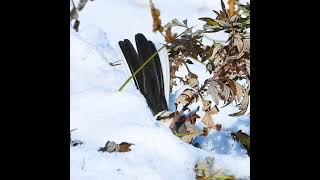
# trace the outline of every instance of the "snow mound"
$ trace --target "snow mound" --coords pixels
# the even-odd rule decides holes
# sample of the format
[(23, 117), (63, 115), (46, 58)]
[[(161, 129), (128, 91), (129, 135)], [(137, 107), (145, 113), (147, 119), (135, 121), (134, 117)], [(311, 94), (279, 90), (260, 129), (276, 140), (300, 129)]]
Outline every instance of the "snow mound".
[[(195, 162), (201, 157), (208, 155), (209, 153), (184, 143), (171, 133), (168, 128), (164, 127), (154, 119), (148, 107), (144, 98), (134, 87), (132, 82), (123, 92), (118, 92), (117, 90), (126, 77), (125, 72), (118, 68), (110, 66), (107, 61), (92, 44), (98, 45), (101, 40), (95, 41), (95, 36), (88, 41), (85, 36), (71, 31), (71, 35), (70, 39), (71, 43), (71, 95), (70, 118), (71, 128), (79, 128), (72, 132), (72, 138), (84, 141), (83, 145), (70, 148), (71, 164), (71, 179), (77, 180), (106, 179), (120, 180), (127, 179), (150, 179), (165, 180), (170, 179), (183, 180), (193, 180), (195, 176), (193, 169)], [(104, 145), (109, 139), (118, 143), (123, 142), (130, 142), (135, 144), (132, 148), (132, 152), (122, 153), (103, 153), (96, 151), (99, 147)], [(112, 48), (107, 51), (112, 55)]]

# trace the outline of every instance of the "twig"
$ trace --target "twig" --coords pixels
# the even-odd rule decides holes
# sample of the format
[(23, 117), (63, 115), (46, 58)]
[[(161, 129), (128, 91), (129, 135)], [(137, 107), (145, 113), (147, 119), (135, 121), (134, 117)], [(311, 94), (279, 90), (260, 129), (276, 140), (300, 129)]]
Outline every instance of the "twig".
[(164, 36), (163, 32), (159, 31), (161, 35), (165, 38), (165, 34)]
[(121, 63), (116, 63), (121, 61), (123, 60), (119, 60), (114, 62), (109, 62), (110, 67), (111, 66), (114, 66), (121, 65)]
[(187, 133), (176, 133), (174, 134), (178, 137), (182, 137), (186, 135), (190, 135), (198, 133), (203, 133), (203, 131), (195, 131), (197, 132)]
[(82, 168), (81, 168), (83, 172), (85, 163), (85, 158), (83, 158)]
[(192, 73), (189, 68), (186, 62), (183, 62), (184, 66), (185, 65), (189, 75), (190, 74)]
[(177, 78), (185, 85), (187, 83), (182, 77), (176, 76), (174, 77)]
[(77, 8), (75, 5), (74, 0), (71, 0), (73, 5), (76, 10)]
[(75, 129), (70, 130), (70, 132), (77, 130), (79, 128), (75, 128)]

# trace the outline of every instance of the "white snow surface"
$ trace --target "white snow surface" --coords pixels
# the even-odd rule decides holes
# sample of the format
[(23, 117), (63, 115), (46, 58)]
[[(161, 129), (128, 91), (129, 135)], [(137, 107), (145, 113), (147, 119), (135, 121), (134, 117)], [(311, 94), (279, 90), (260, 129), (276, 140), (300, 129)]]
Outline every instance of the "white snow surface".
[[(123, 180), (127, 179), (148, 180), (195, 180), (195, 175), (193, 168), (197, 160), (209, 155), (214, 156), (214, 168), (236, 176), (236, 178), (250, 179), (250, 159), (238, 143), (229, 138), (230, 133), (241, 129), (244, 132), (250, 134), (250, 120), (249, 116), (231, 117), (227, 115), (238, 110), (233, 104), (219, 110), (222, 112), (214, 117), (214, 122), (222, 124), (223, 130), (219, 132), (213, 130), (207, 137), (199, 137), (194, 140), (205, 146), (203, 150), (184, 143), (158, 122), (153, 117), (144, 98), (131, 81), (122, 92), (118, 92), (119, 87), (129, 76), (124, 65), (125, 61), (120, 61), (121, 66), (110, 66), (109, 62), (124, 60), (118, 46), (118, 41), (126, 38), (134, 42), (134, 35), (139, 32), (145, 34), (147, 38), (157, 42), (162, 42), (162, 37), (157, 34), (152, 33), (152, 22), (147, 0), (89, 0), (84, 10), (79, 12), (80, 25), (79, 32), (75, 32), (70, 25), (70, 74), (71, 78), (70, 101), (70, 129), (77, 128), (72, 134), (72, 139), (82, 140), (84, 144), (74, 147), (70, 147), (70, 180)], [(203, 24), (196, 18), (206, 16), (215, 16), (211, 9), (220, 9), (220, 0), (154, 0), (156, 7), (160, 9), (162, 22), (167, 22), (171, 19), (176, 18), (180, 20), (188, 19), (190, 25)], [(117, 142), (128, 142), (136, 144), (131, 147), (132, 151), (124, 153), (101, 153), (96, 150), (109, 140)], [(204, 71), (203, 65), (196, 63), (188, 68), (197, 73), (201, 82), (209, 77), (209, 73)], [(170, 95), (171, 101), (183, 88), (179, 87)], [(226, 35), (222, 33), (212, 37), (221, 40), (225, 39)], [(202, 126), (200, 119), (196, 122), (198, 127)], [(185, 74), (185, 68), (178, 73)], [(202, 117), (201, 109), (198, 114)]]

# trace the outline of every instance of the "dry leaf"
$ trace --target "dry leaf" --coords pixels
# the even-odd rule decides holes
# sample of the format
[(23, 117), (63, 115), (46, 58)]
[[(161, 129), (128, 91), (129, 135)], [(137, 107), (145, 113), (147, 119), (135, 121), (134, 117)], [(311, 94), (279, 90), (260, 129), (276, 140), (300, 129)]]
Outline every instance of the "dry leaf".
[(209, 130), (213, 128), (214, 130), (215, 128), (215, 124), (211, 115), (207, 112), (206, 112), (201, 121), (202, 121)]
[(212, 98), (216, 105), (219, 105), (219, 97), (220, 99), (218, 92), (219, 94), (219, 92), (216, 86), (218, 84), (214, 81), (210, 81), (212, 82), (209, 82), (209, 86), (207, 92), (209, 94), (210, 94)]
[(202, 134), (203, 136), (207, 136), (209, 132), (209, 129), (206, 127), (203, 128), (203, 133)]
[(98, 151), (105, 152), (110, 152), (108, 153), (117, 152), (126, 152), (131, 151), (130, 146), (135, 144), (124, 142), (123, 142), (119, 144), (116, 143), (112, 141), (107, 141), (107, 142), (104, 147), (100, 147), (98, 150)]
[(125, 142), (121, 142), (123, 143), (120, 143), (119, 147), (120, 146), (119, 152), (126, 152), (131, 151), (130, 146), (135, 144)]
[(176, 19), (171, 20), (173, 21), (171, 22), (173, 26), (179, 26), (188, 28), (185, 23), (180, 22), (179, 20), (175, 18)]
[[(179, 104), (185, 105), (189, 103), (190, 102), (192, 97), (194, 93), (194, 90), (190, 89), (185, 89), (177, 98), (175, 103), (178, 105)], [(194, 100), (193, 98), (193, 101), (197, 101), (196, 97)]]
[(196, 90), (200, 89), (199, 88), (199, 82), (197, 78), (187, 78), (187, 82), (189, 86), (190, 86)]
[(244, 115), (248, 108), (249, 103), (249, 99), (248, 92), (241, 86), (242, 89), (244, 93), (244, 96), (240, 104), (240, 111), (229, 115), (230, 116), (237, 116)]

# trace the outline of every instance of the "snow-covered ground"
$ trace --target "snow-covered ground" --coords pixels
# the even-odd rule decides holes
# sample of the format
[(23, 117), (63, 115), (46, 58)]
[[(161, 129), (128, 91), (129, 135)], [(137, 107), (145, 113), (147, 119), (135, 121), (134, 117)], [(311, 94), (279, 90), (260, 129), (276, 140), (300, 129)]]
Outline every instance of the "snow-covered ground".
[[(136, 90), (133, 82), (129, 83), (122, 92), (117, 92), (119, 88), (129, 75), (123, 61), (121, 66), (110, 66), (108, 62), (123, 60), (117, 41), (127, 38), (133, 41), (136, 33), (143, 33), (148, 38), (158, 42), (162, 42), (162, 36), (152, 33), (152, 24), (148, 0), (96, 0), (89, 1), (84, 9), (79, 13), (80, 25), (79, 32), (75, 32), (70, 26), (70, 58), (71, 88), (70, 125), (72, 129), (77, 127), (77, 130), (72, 132), (72, 139), (79, 139), (84, 141), (83, 145), (70, 148), (71, 168), (71, 180), (111, 179), (116, 180), (132, 179), (147, 180), (195, 180), (193, 166), (198, 159), (210, 155), (214, 156), (214, 167), (234, 175), (238, 178), (250, 178), (250, 159), (238, 143), (229, 138), (229, 133), (240, 129), (244, 132), (250, 134), (250, 119), (246, 116), (235, 118), (227, 115), (238, 110), (232, 105), (220, 109), (221, 113), (213, 117), (216, 123), (221, 123), (224, 129), (220, 132), (212, 131), (208, 137), (200, 137), (195, 140), (203, 144), (205, 149), (199, 149), (184, 143), (154, 119), (143, 96)], [(196, 18), (206, 16), (213, 16), (211, 9), (220, 9), (220, 0), (154, 0), (156, 7), (160, 9), (162, 22), (167, 22), (175, 17), (181, 20), (187, 19), (190, 25), (203, 25)], [(130, 152), (124, 153), (101, 153), (96, 150), (109, 140), (117, 142), (130, 142), (135, 144)], [(201, 64), (195, 64), (190, 66), (191, 71), (196, 72), (201, 82), (209, 76), (209, 72), (204, 72)], [(211, 37), (222, 41), (227, 35), (222, 33)], [(178, 94), (179, 90), (170, 96), (173, 97)], [(202, 126), (201, 122), (197, 122), (198, 127)], [(203, 115), (200, 110), (198, 115)], [(186, 70), (182, 69), (181, 73)]]

